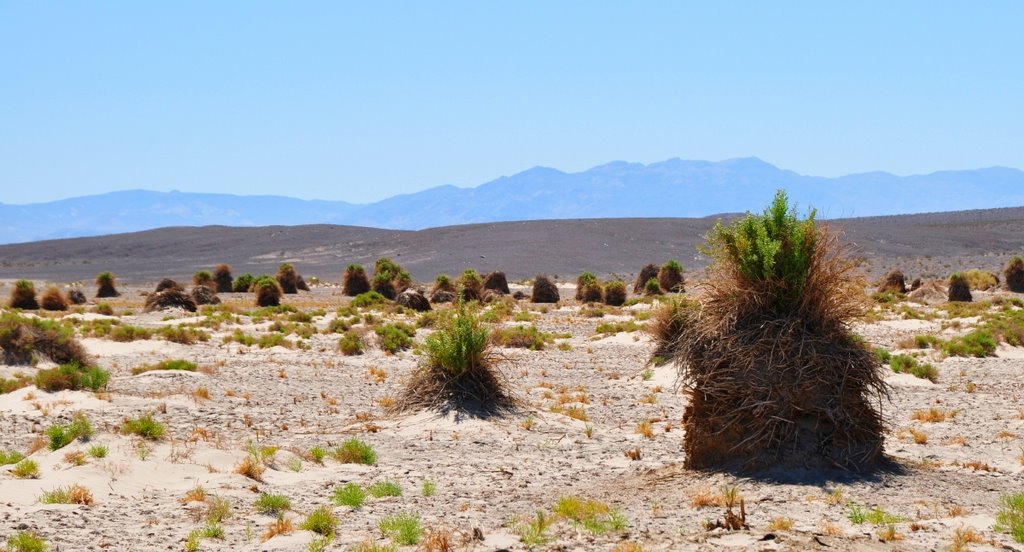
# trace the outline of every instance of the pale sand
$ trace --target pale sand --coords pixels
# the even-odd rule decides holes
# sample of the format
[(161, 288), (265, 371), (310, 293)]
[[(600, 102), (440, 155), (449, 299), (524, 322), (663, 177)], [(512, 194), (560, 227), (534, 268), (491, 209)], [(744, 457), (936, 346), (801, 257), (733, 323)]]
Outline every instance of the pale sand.
[[(315, 535), (303, 529), (262, 542), (260, 536), (275, 518), (253, 511), (257, 490), (290, 497), (293, 510), (285, 515), (298, 525), (306, 513), (330, 502), (335, 485), (395, 480), (404, 489), (401, 497), (368, 499), (361, 509), (332, 506), (342, 522), (329, 550), (344, 550), (365, 540), (386, 544), (376, 524), (384, 516), (408, 511), (420, 514), (425, 528), (444, 527), (470, 535), (477, 528), (485, 538), (473, 550), (525, 549), (512, 518), (531, 519), (566, 494), (601, 500), (621, 510), (628, 521), (627, 531), (594, 536), (563, 521), (551, 526), (544, 549), (611, 550), (625, 539), (641, 544), (644, 550), (758, 549), (763, 550), (946, 550), (957, 528), (972, 527), (996, 546), (972, 545), (972, 550), (1024, 548), (991, 528), (1000, 496), (1024, 489), (1022, 395), (1023, 349), (1000, 346), (997, 358), (932, 360), (940, 374), (936, 384), (905, 374), (888, 374), (893, 399), (883, 410), (891, 429), (885, 452), (904, 466), (904, 472), (821, 482), (778, 482), (682, 469), (680, 426), (685, 400), (676, 390), (676, 367), (647, 365), (654, 346), (646, 332), (595, 335), (598, 323), (631, 320), (631, 313), (649, 309), (644, 303), (601, 318), (585, 318), (570, 300), (560, 306), (532, 307), (540, 330), (571, 333), (567, 352), (553, 345), (542, 351), (503, 349), (501, 368), (527, 408), (508, 418), (480, 419), (421, 412), (387, 419), (380, 402), (395, 395), (421, 358), (412, 350), (389, 356), (372, 345), (363, 356), (345, 357), (336, 352), (338, 335), (317, 334), (304, 341), (308, 349), (276, 347), (263, 349), (222, 342), (237, 329), (258, 336), (270, 325), (245, 318), (211, 331), (211, 340), (186, 346), (157, 339), (127, 343), (85, 338), (83, 344), (113, 376), (106, 396), (76, 390), (47, 394), (30, 387), (0, 396), (0, 448), (24, 451), (43, 429), (81, 410), (98, 430), (91, 442), (76, 442), (58, 451), (39, 450), (30, 456), (41, 467), (39, 479), (19, 480), (0, 467), (0, 538), (20, 527), (38, 531), (60, 550), (181, 550), (189, 531), (202, 526), (203, 504), (179, 501), (196, 485), (230, 502), (232, 516), (224, 521), (225, 540), (203, 539), (200, 550), (306, 550)], [(690, 505), (697, 491), (737, 484), (744, 496), (750, 530), (733, 533), (703, 531), (702, 520), (721, 518), (722, 507)], [(921, 333), (938, 333), (940, 321), (893, 320), (855, 327), (871, 344), (894, 350), (897, 342)], [(379, 454), (376, 466), (342, 464), (328, 457), (322, 466), (305, 457), (311, 446), (332, 447), (353, 436), (370, 443)], [(891, 545), (877, 541), (878, 528), (849, 522), (848, 500), (868, 508), (878, 505), (907, 519), (895, 526), (904, 539)], [(124, 419), (149, 411), (168, 426), (168, 439), (149, 443), (117, 432)], [(233, 472), (251, 444), (280, 447), (259, 483)], [(41, 505), (41, 493), (72, 483), (90, 488), (95, 506)], [(125, 323), (149, 327), (204, 322), (206, 317), (181, 312), (144, 314), (129, 304), (137, 314), (120, 318)], [(319, 330), (326, 328), (342, 300), (336, 289), (326, 288), (284, 300), (324, 306), (329, 313), (312, 321)], [(130, 373), (133, 368), (169, 357), (197, 361), (205, 371)], [(75, 467), (64, 459), (69, 452), (86, 451), (94, 444), (107, 445), (110, 455)], [(955, 411), (956, 416), (938, 424), (911, 420), (912, 412), (931, 408)], [(778, 516), (791, 519), (793, 530), (769, 530), (769, 523)], [(435, 482), (438, 494), (426, 498), (421, 489), (425, 480)], [(637, 434), (637, 425), (649, 420), (654, 438)], [(564, 414), (570, 407), (586, 411), (586, 422)], [(33, 367), (0, 367), (0, 373), (33, 372)], [(926, 444), (915, 444), (909, 429), (927, 434)], [(825, 522), (842, 532), (841, 537), (822, 534)], [(830, 504), (829, 492), (840, 488), (844, 499)], [(637, 447), (643, 454), (631, 461), (623, 452)], [(420, 329), (415, 340), (421, 342), (430, 330)], [(205, 388), (211, 400), (192, 394)], [(416, 315), (392, 317), (414, 323)], [(384, 371), (381, 382), (369, 370)]]

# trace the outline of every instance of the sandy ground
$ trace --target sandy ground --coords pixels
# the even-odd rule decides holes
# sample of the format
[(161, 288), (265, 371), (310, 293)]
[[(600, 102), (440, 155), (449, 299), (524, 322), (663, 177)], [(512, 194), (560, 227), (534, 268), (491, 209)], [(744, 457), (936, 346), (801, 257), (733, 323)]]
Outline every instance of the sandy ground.
[[(205, 502), (182, 502), (186, 492), (199, 486), (231, 503), (222, 538), (202, 539), (199, 550), (305, 550), (317, 535), (300, 529), (265, 540), (263, 534), (276, 518), (256, 512), (252, 505), (261, 492), (287, 495), (296, 527), (316, 507), (330, 506), (340, 519), (338, 532), (326, 550), (347, 550), (363, 542), (389, 543), (377, 526), (382, 517), (404, 512), (418, 514), (426, 531), (448, 530), (470, 550), (527, 550), (518, 528), (568, 495), (597, 500), (619, 510), (627, 522), (624, 530), (597, 535), (566, 521), (555, 521), (536, 550), (692, 550), (715, 549), (800, 550), (948, 550), (956, 531), (974, 530), (980, 538), (970, 549), (1024, 550), (1023, 545), (992, 529), (1001, 496), (1024, 490), (1024, 382), (1024, 351), (1003, 345), (996, 358), (933, 360), (940, 375), (937, 383), (892, 373), (893, 399), (882, 407), (891, 428), (885, 450), (900, 468), (868, 477), (841, 475), (771, 479), (683, 470), (680, 422), (685, 400), (675, 391), (673, 367), (646, 368), (653, 346), (643, 332), (624, 332), (608, 338), (594, 332), (599, 323), (642, 319), (649, 306), (642, 304), (597, 318), (586, 316), (571, 300), (550, 308), (520, 302), (514, 311), (533, 314), (538, 328), (561, 336), (543, 350), (503, 349), (500, 367), (526, 406), (519, 414), (493, 420), (420, 413), (388, 418), (383, 410), (421, 359), (413, 349), (390, 356), (371, 344), (364, 355), (348, 357), (337, 352), (338, 334), (314, 334), (299, 348), (247, 346), (222, 340), (238, 329), (256, 337), (268, 333), (271, 320), (256, 322), (244, 315), (209, 330), (211, 340), (187, 346), (154, 338), (124, 343), (86, 337), (82, 343), (113, 376), (105, 393), (78, 391), (46, 393), (30, 387), (0, 396), (0, 450), (28, 451), (46, 427), (84, 412), (98, 430), (93, 439), (50, 452), (45, 446), (28, 456), (39, 464), (39, 478), (19, 479), (0, 466), (0, 538), (19, 530), (38, 531), (55, 550), (183, 550), (189, 532), (204, 525)], [(205, 323), (208, 317), (177, 311), (142, 314), (140, 289), (111, 302), (121, 323), (149, 327)], [(907, 336), (942, 333), (941, 320), (888, 320), (855, 327), (870, 343), (892, 350)], [(360, 509), (332, 505), (333, 488), (351, 481), (365, 486), (380, 481), (396, 481), (403, 490), (399, 497), (369, 498)], [(713, 503), (723, 486), (736, 485), (743, 496), (749, 531), (704, 530), (704, 521), (722, 518), (723, 508)], [(328, 456), (321, 466), (309, 458), (310, 447), (332, 448), (352, 436), (371, 444), (379, 456), (375, 465), (342, 464)], [(284, 301), (303, 310), (326, 309), (312, 324), (323, 331), (346, 301), (336, 288), (316, 288)], [(148, 412), (168, 427), (167, 439), (147, 442), (118, 432), (123, 419)], [(849, 521), (850, 502), (901, 516), (892, 526), (898, 539), (883, 543), (878, 534), (887, 528)], [(234, 472), (250, 445), (278, 448), (259, 482)], [(91, 490), (95, 505), (44, 505), (39, 501), (42, 492), (77, 483)], [(177, 357), (199, 363), (200, 371), (131, 373), (133, 368)], [(67, 456), (99, 444), (107, 446), (109, 455), (76, 465)], [(912, 421), (912, 411), (931, 408), (956, 412), (944, 422)], [(224, 294), (223, 298), (240, 313), (251, 308), (248, 295)], [(1, 376), (39, 368), (0, 366)], [(415, 323), (416, 315), (375, 315)], [(436, 494), (425, 496), (424, 481), (436, 484)], [(643, 422), (650, 423), (650, 437), (637, 433)], [(640, 459), (626, 457), (629, 449), (639, 449)], [(420, 329), (415, 338), (420, 343), (430, 330)]]

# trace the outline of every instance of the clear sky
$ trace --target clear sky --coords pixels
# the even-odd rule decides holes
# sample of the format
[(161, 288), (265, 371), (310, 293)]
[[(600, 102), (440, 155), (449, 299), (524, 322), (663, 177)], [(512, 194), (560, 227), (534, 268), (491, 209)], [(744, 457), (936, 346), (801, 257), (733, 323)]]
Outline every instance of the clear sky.
[(1024, 168), (1024, 1), (605, 2), (588, 1), (476, 2), (42, 1), (0, 0), (0, 203), (27, 203), (131, 188), (283, 195), (364, 202), (444, 184), (471, 186), (541, 164), (572, 172), (614, 160), (652, 162), (674, 157), (715, 160), (752, 155), (799, 173), (828, 176), (879, 169), (901, 174), (998, 165)]

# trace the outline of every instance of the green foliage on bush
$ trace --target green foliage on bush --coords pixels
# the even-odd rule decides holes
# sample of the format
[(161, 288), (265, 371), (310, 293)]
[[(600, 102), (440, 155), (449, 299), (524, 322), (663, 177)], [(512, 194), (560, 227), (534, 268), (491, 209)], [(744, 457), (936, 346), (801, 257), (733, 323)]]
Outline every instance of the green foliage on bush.
[(109, 380), (111, 374), (101, 368), (93, 366), (82, 367), (77, 362), (67, 363), (57, 367), (38, 371), (34, 379), (35, 387), (48, 392), (54, 392), (62, 390), (70, 390), (89, 389), (94, 391), (104, 388)]
[(78, 438), (87, 439), (94, 435), (94, 429), (91, 423), (83, 413), (80, 412), (75, 414), (72, 420), (69, 424), (55, 424), (47, 428), (45, 432), (49, 440), (49, 446), (50, 450), (57, 450), (69, 444)]
[(253, 284), (255, 283), (256, 277), (250, 273), (245, 273), (235, 278), (232, 284), (232, 291), (240, 293), (249, 291)]
[(158, 440), (163, 438), (166, 432), (166, 426), (162, 423), (154, 419), (149, 412), (136, 418), (126, 420), (121, 427), (123, 433), (132, 434), (151, 440)]
[(994, 530), (1009, 533), (1017, 542), (1024, 543), (1024, 492), (1020, 492), (1002, 497), (1000, 510), (997, 514)]
[(377, 454), (371, 445), (355, 438), (352, 438), (345, 441), (332, 452), (332, 456), (341, 463), (350, 463), (357, 464), (372, 465), (377, 462)]
[(735, 267), (740, 276), (750, 283), (760, 286), (765, 286), (778, 307), (785, 309), (793, 308), (800, 299), (810, 271), (816, 245), (815, 210), (811, 210), (805, 220), (798, 219), (795, 207), (791, 208), (785, 191), (779, 190), (770, 206), (760, 215), (749, 214), (742, 219), (728, 226), (717, 224), (709, 235), (709, 242), (706, 253)]
[(415, 334), (416, 328), (409, 324), (401, 322), (396, 322), (383, 325), (375, 328), (375, 333), (381, 337), (381, 348), (386, 351), (393, 354), (409, 348), (412, 344), (412, 338)]
[(362, 335), (355, 331), (349, 330), (344, 333), (339, 340), (338, 345), (339, 349), (344, 355), (348, 356), (361, 355), (364, 351), (364, 343)]
[(926, 379), (934, 383), (938, 378), (938, 374), (937, 370), (933, 365), (926, 363), (919, 363), (915, 357), (908, 355), (898, 355), (890, 357), (889, 362), (892, 370), (897, 373), (908, 373), (922, 379)]
[(552, 334), (539, 331), (537, 327), (533, 325), (526, 326), (520, 325), (516, 325), (504, 328), (495, 328), (492, 332), (490, 338), (492, 343), (498, 346), (518, 348), (527, 348), (531, 350), (542, 350), (546, 343), (551, 343), (554, 339)]
[(358, 308), (370, 307), (387, 303), (388, 301), (383, 295), (375, 291), (368, 291), (357, 296), (351, 301), (351, 306)]
[(488, 348), (489, 330), (482, 326), (475, 315), (468, 311), (460, 304), (457, 314), (440, 325), (439, 329), (425, 339), (425, 347), (430, 365), (438, 367), (454, 375), (459, 375), (483, 365)]

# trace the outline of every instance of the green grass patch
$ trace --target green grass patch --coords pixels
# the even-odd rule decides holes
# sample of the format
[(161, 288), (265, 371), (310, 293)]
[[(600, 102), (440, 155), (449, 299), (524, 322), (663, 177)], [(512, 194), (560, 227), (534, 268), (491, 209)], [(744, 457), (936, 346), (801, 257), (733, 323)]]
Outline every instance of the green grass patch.
[(146, 413), (136, 418), (125, 420), (121, 428), (122, 433), (135, 435), (150, 440), (158, 440), (163, 438), (166, 433), (166, 426), (162, 423), (154, 419), (150, 413)]
[(350, 482), (342, 486), (337, 486), (334, 491), (333, 498), (335, 504), (341, 506), (348, 506), (354, 509), (360, 508), (365, 501), (367, 494), (365, 490), (355, 482)]
[(377, 463), (377, 454), (371, 445), (355, 438), (352, 438), (345, 441), (333, 450), (332, 455), (337, 461), (344, 463), (372, 465)]
[(262, 514), (276, 516), (283, 513), (291, 508), (291, 503), (289, 498), (283, 495), (265, 493), (261, 493), (254, 503), (254, 507), (256, 511)]
[(368, 493), (375, 498), (390, 497), (397, 497), (402, 495), (402, 490), (400, 485), (397, 481), (386, 480), (373, 483), (367, 489)]
[(384, 536), (390, 538), (399, 545), (410, 546), (418, 544), (421, 536), (422, 531), (420, 519), (418, 515), (410, 513), (403, 513), (385, 517), (379, 521), (378, 526)]

